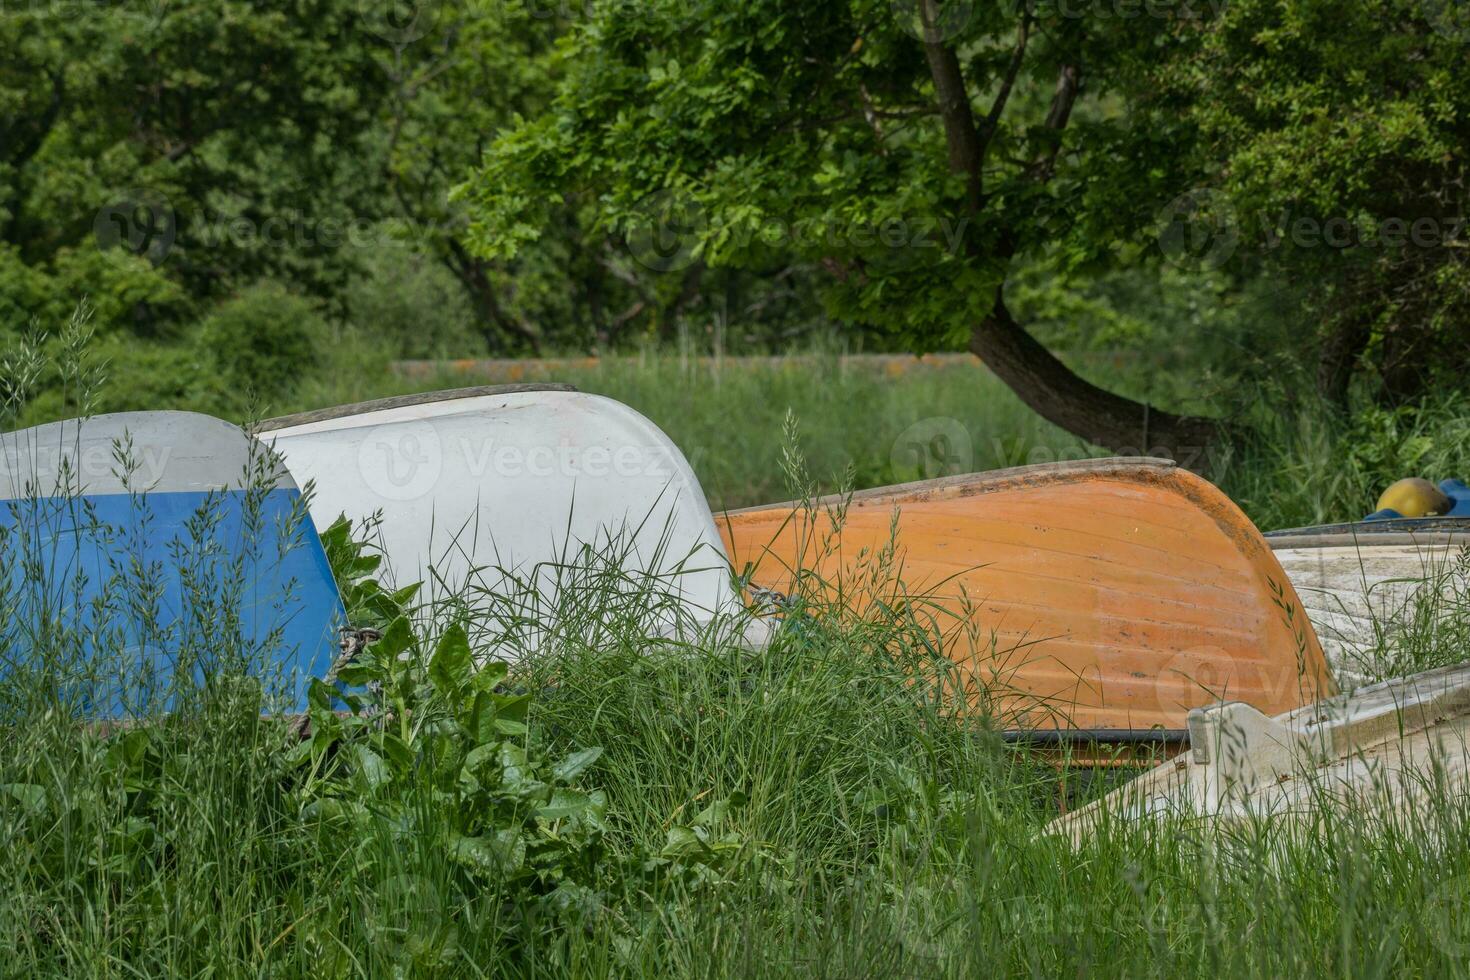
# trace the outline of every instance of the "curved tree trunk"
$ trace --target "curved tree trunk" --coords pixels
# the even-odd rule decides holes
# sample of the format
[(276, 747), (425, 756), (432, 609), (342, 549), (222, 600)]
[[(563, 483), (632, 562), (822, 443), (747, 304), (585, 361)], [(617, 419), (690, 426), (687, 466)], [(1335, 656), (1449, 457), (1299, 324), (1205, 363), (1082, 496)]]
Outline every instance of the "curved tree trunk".
[[(1210, 419), (1172, 414), (1099, 388), (1073, 372), (1014, 320), (998, 289), (993, 309), (972, 331), (969, 348), (1034, 411), (1070, 433), (1120, 454), (1166, 456), (1200, 472), (1210, 467), (1212, 450), (1221, 443), (1222, 423)], [(989, 204), (985, 188), (985, 165), (991, 142), (1025, 58), (1032, 25), (1031, 5), (1022, 6), (1013, 57), (988, 110), (978, 125), (958, 54), (935, 33), (925, 36), (925, 52), (935, 90), (935, 107), (945, 127), (949, 169), (966, 178), (965, 206), (971, 215), (980, 216)], [(1051, 180), (1071, 114), (1082, 87), (1082, 72), (1078, 64), (1062, 63), (1048, 111), (1038, 130), (1047, 136), (1046, 148), (1026, 166), (1027, 177), (1041, 185)], [(1013, 259), (1017, 249), (1016, 236), (1001, 228), (998, 251), (983, 255), (973, 241), (968, 245), (975, 260)], [(924, 0), (920, 9), (927, 29), (940, 22), (940, 0)]]
[(1319, 350), (1316, 381), (1317, 391), (1327, 405), (1339, 411), (1347, 411), (1351, 381), (1359, 360), (1371, 337), (1371, 318), (1360, 311), (1347, 311), (1331, 327)]
[(1072, 371), (1016, 322), (999, 295), (993, 310), (972, 332), (969, 348), (1029, 407), (1054, 424), (1075, 435), (1118, 454), (1168, 457), (1197, 472), (1207, 469), (1223, 434), (1221, 422), (1206, 418), (1172, 414), (1097, 387)]

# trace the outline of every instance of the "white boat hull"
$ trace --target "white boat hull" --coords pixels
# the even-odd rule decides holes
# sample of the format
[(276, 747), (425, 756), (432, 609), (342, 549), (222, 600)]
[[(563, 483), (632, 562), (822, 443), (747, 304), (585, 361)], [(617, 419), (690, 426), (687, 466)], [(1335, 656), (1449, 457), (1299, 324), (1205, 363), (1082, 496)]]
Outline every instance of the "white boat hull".
[(1267, 536), (1277, 558), (1295, 588), (1341, 689), (1348, 690), (1401, 671), (1393, 661), (1394, 652), (1404, 649), (1407, 630), (1433, 630), (1441, 612), (1440, 601), (1464, 545), (1470, 543), (1470, 534), (1431, 523), (1415, 522), (1428, 530), (1377, 532), (1369, 525), (1321, 534), (1293, 533)]
[(1053, 822), (1048, 831), (1081, 842), (1113, 820), (1204, 819), (1224, 825), (1299, 819), (1308, 824), (1326, 808), (1338, 808), (1358, 818), (1408, 824), (1443, 802), (1463, 797), (1470, 783), (1470, 665), (1457, 665), (1383, 682), (1271, 718), (1237, 701), (1194, 710), (1189, 717), (1190, 749), (1095, 802)]
[(300, 485), (313, 484), (311, 515), (320, 529), (344, 514), (357, 523), (380, 516), (378, 535), (392, 582), (424, 581), (465, 596), (472, 608), (489, 611), (503, 594), (568, 587), (568, 569), (599, 563), (597, 556), (617, 553), (616, 563), (629, 575), (658, 576), (656, 587), (678, 602), (660, 629), (707, 622), (739, 602), (715, 523), (695, 475), (674, 443), (645, 417), (612, 399), (556, 387), (508, 386), (388, 400), (264, 422), (260, 436), (275, 447)]

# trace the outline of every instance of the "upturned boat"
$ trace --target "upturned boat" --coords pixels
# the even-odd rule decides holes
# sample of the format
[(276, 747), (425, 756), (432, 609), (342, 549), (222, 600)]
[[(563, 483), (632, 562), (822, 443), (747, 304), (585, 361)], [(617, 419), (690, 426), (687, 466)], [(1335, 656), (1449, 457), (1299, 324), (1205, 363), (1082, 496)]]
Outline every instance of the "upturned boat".
[(1048, 830), (1079, 844), (1114, 822), (1151, 820), (1204, 821), (1226, 827), (1269, 822), (1289, 828), (1292, 821), (1311, 827), (1327, 809), (1352, 814), (1357, 823), (1397, 824), (1411, 829), (1432, 819), (1437, 808), (1462, 798), (1470, 784), (1470, 665), (1459, 664), (1381, 682), (1272, 717), (1248, 705), (1230, 701), (1198, 709), (1189, 715), (1190, 749), (1101, 798), (1050, 823)]
[(1265, 538), (1290, 579), (1313, 626), (1336, 679), (1344, 687), (1355, 687), (1393, 671), (1394, 652), (1404, 647), (1412, 630), (1433, 632), (1445, 620), (1446, 605), (1459, 601), (1469, 569), (1460, 556), (1470, 541), (1470, 517), (1398, 518), (1273, 531)]
[(468, 607), (499, 623), (491, 629), (512, 629), (521, 611), (505, 607), (506, 596), (547, 596), (550, 603), (585, 596), (589, 603), (616, 603), (618, 596), (659, 607), (646, 612), (669, 634), (699, 627), (740, 606), (714, 521), (698, 481), (678, 447), (648, 418), (612, 399), (553, 384), (520, 384), (469, 388), (390, 398), (269, 419), (256, 432), (278, 452), (299, 484), (312, 484), (311, 516), (320, 530), (344, 514), (360, 526), (373, 526), (390, 578), (401, 585), (418, 580), (464, 599)]
[[(246, 673), (260, 677), (283, 707), (304, 708), (307, 682), (329, 672), (345, 613), (320, 540), (307, 521), (298, 486), (265, 449), (238, 427), (197, 412), (160, 411), (109, 414), (43, 425), (0, 435), (0, 649), (0, 676), (42, 671), (59, 698), (90, 715), (114, 719), (167, 706), (181, 684), (200, 683), (213, 673)], [(60, 663), (57, 648), (75, 655)]]
[(721, 534), (735, 566), (760, 598), (815, 590), (823, 596), (855, 595), (880, 554), (901, 581), (903, 594), (932, 612), (938, 649), (953, 663), (970, 703), (984, 703), (1013, 737), (1027, 741), (1186, 744), (1190, 709), (1224, 700), (1245, 701), (1271, 716), (1335, 693), (1335, 683), (1293, 585), (1259, 532), (1237, 507), (1210, 483), (1165, 459), (1121, 458), (1026, 467), (925, 481), (819, 500), (736, 510), (720, 517)]

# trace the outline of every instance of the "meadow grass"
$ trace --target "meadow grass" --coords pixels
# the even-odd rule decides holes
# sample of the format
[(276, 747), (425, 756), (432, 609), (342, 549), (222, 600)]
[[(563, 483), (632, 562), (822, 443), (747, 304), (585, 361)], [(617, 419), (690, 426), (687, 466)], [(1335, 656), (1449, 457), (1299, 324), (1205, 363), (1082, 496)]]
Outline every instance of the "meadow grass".
[(674, 644), (631, 628), (584, 643), (580, 622), (541, 624), (560, 640), (508, 679), (534, 696), (523, 745), (552, 757), (598, 745), (604, 751), (580, 784), (604, 796), (603, 829), (579, 905), (547, 903), (545, 884), (509, 893), (467, 873), (437, 842), (437, 828), (455, 817), (440, 785), (410, 778), (392, 796), (355, 781), (364, 803), (394, 817), (342, 827), (302, 807), (290, 739), (249, 705), (209, 699), (135, 743), (52, 713), (13, 727), (0, 769), (1, 933), (9, 975), (442, 976), (1111, 976), (1456, 975), (1470, 968), (1470, 813), (1463, 798), (1445, 798), (1403, 826), (1373, 830), (1368, 811), (1326, 812), (1291, 832), (1265, 826), (1226, 831), (1172, 821), (1110, 825), (1077, 849), (1041, 832), (1056, 812), (1057, 774), (973, 721), (956, 723), (935, 680), (915, 670), (914, 624), (844, 614), (807, 621), (759, 653), (714, 640)]
[[(494, 690), (525, 719), (479, 739), (499, 762), (446, 748), (457, 713), (437, 664), (464, 618), (463, 596), (442, 595), (404, 613), (414, 626), (373, 675), (391, 714), (303, 743), (261, 713), (259, 690), (246, 682), (182, 683), (169, 718), (111, 733), (3, 683), (9, 750), (0, 760), (1, 961), (12, 976), (957, 976), (1443, 976), (1470, 973), (1470, 801), (1456, 795), (1388, 821), (1368, 803), (1294, 824), (1217, 828), (1194, 822), (1106, 823), (1079, 847), (1045, 833), (1062, 791), (1056, 769), (996, 736), (991, 719), (961, 710), (930, 653), (940, 641), (913, 602), (793, 607), (771, 644), (756, 651), (738, 642), (739, 622), (668, 634), (666, 582), (620, 566), (621, 548), (573, 555), (560, 597), (525, 584), (501, 599), (517, 620), (515, 665)], [(466, 864), (453, 844), (484, 814), (545, 859), (536, 865)], [(586, 822), (515, 802), (553, 776), (541, 760), (585, 758), (602, 749), (557, 798), (597, 804)], [(332, 547), (337, 573), (358, 621), (381, 596), (366, 585), (362, 548)], [(409, 759), (391, 776), (387, 735), (401, 731)], [(321, 733), (337, 724), (326, 712), (311, 719)]]
[[(481, 691), (464, 679), (465, 595), (386, 596), (367, 586), (374, 563), (340, 542), (329, 548), (355, 623), (409, 624), (359, 680), (378, 708), (342, 723), (318, 704), (308, 743), (262, 713), (261, 687), (238, 678), (182, 679), (169, 715), (120, 732), (35, 692), (38, 674), (12, 665), (65, 663), (88, 638), (36, 630), (24, 649), (9, 647), (0, 698), (7, 748), (0, 758), (0, 974), (19, 976), (1058, 976), (1441, 976), (1470, 974), (1470, 800), (1446, 793), (1400, 820), (1381, 820), (1368, 803), (1294, 824), (1215, 828), (1195, 822), (1108, 823), (1078, 847), (1044, 832), (1064, 793), (1058, 770), (995, 734), (995, 719), (960, 709), (932, 653), (942, 643), (915, 601), (796, 607), (767, 648), (741, 645), (741, 621), (669, 635), (660, 583), (619, 566), (619, 549), (575, 555), (558, 591), (510, 583), (494, 608), (515, 619), (515, 667)], [(799, 415), (811, 470), (835, 482), (887, 482), (912, 463), (891, 453), (900, 432), (925, 418), (956, 418), (971, 439), (974, 468), (1030, 462), (1065, 445), (977, 368), (937, 384), (930, 374), (878, 378), (805, 368), (731, 377), (660, 360), (572, 381), (632, 403), (676, 437), (716, 495), (732, 504), (811, 493), (821, 481), (794, 480), (783, 424), (788, 407)], [(1324, 422), (1246, 448), (1233, 479), (1256, 512), (1284, 521), (1344, 507), (1382, 464)], [(1404, 646), (1393, 670), (1460, 661), (1470, 604), (1448, 601)], [(1449, 465), (1456, 424), (1449, 416), (1404, 421), (1429, 444), (1417, 461)], [(24, 614), (27, 590), (52, 588), (24, 570), (1, 578), (11, 616)], [(387, 393), (383, 386), (318, 391), (316, 405)], [(484, 702), (503, 712), (488, 726), (477, 719)], [(942, 460), (954, 440), (928, 444)]]

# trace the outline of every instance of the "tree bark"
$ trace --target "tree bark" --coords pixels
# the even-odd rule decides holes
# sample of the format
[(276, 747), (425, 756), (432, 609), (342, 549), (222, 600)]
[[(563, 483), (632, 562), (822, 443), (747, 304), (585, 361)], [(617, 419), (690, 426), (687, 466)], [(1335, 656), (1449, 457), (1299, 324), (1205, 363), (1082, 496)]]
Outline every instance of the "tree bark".
[(1209, 467), (1211, 452), (1222, 435), (1220, 422), (1208, 418), (1176, 415), (1101, 389), (1073, 372), (1016, 322), (998, 292), (993, 310), (972, 332), (969, 349), (1028, 406), (1044, 418), (1072, 434), (1121, 455), (1165, 456), (1199, 472)]
[(925, 49), (935, 87), (938, 108), (945, 127), (949, 167), (951, 172), (964, 175), (966, 179), (966, 202), (970, 213), (977, 213), (984, 205), (983, 182), (984, 145), (976, 128), (962, 72), (956, 55), (952, 49), (940, 43), (926, 43)]
[(484, 263), (470, 254), (458, 241), (450, 237), (447, 241), (449, 253), (446, 263), (466, 290), (476, 311), (481, 334), (492, 354), (500, 348), (506, 334), (519, 337), (526, 342), (535, 356), (541, 356), (541, 336), (529, 324), (510, 314), (500, 303), (494, 287), (491, 283)]
[(1327, 405), (1340, 411), (1346, 411), (1351, 380), (1359, 358), (1366, 347), (1371, 336), (1370, 320), (1360, 312), (1345, 312), (1324, 340), (1318, 356), (1317, 387), (1318, 393)]
[[(1203, 471), (1210, 463), (1210, 451), (1221, 440), (1221, 423), (1210, 419), (1173, 414), (1099, 388), (1072, 371), (1018, 324), (1004, 303), (1003, 286), (997, 290), (992, 310), (971, 330), (970, 349), (1027, 405), (1043, 417), (1076, 436), (1122, 455), (1165, 455), (1192, 469)], [(966, 208), (971, 215), (981, 214), (987, 205), (983, 174), (991, 138), (1024, 55), (1029, 18), (1022, 16), (1015, 55), (999, 95), (985, 121), (987, 132), (982, 136), (976, 125), (962, 68), (954, 50), (938, 40), (925, 40), (925, 53), (935, 87), (936, 104), (945, 127), (950, 171), (966, 178)], [(1051, 179), (1083, 77), (1078, 64), (1063, 64), (1042, 128), (1052, 138), (1026, 171), (1040, 185)], [(1002, 228), (997, 253), (979, 254), (970, 245), (972, 259), (1011, 261), (1018, 247), (1012, 229)], [(926, 17), (935, 0), (926, 0)]]

